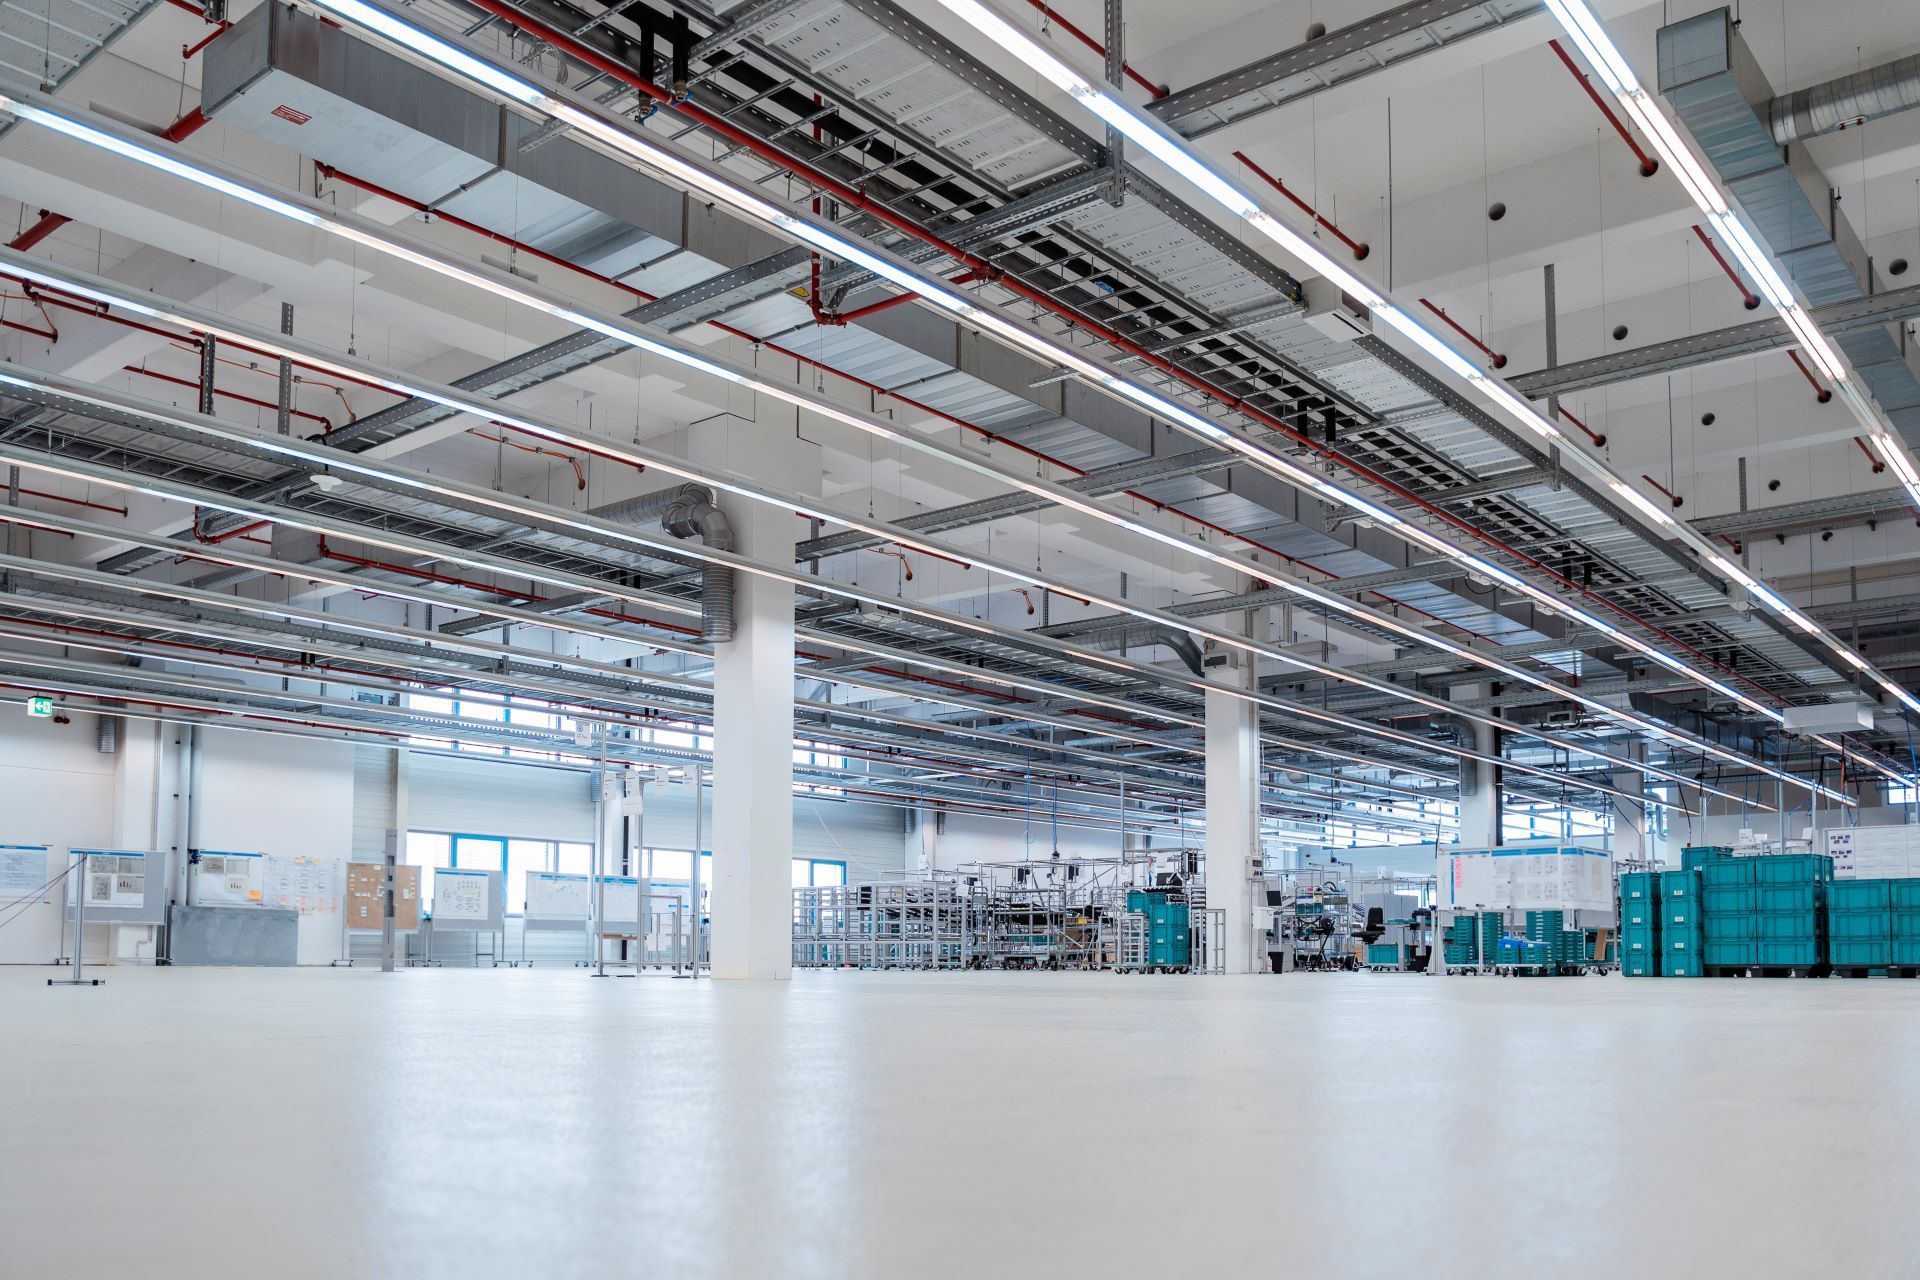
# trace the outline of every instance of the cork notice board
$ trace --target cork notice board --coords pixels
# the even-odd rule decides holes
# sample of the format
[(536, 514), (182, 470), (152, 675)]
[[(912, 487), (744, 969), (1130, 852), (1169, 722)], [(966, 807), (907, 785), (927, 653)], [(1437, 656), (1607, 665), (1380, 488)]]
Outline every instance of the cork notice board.
[[(382, 888), (385, 867), (381, 863), (351, 862), (348, 866), (346, 899), (347, 927), (353, 929), (379, 929), (383, 927)], [(417, 930), (420, 924), (420, 867), (400, 864), (396, 869), (395, 929), (401, 931)]]

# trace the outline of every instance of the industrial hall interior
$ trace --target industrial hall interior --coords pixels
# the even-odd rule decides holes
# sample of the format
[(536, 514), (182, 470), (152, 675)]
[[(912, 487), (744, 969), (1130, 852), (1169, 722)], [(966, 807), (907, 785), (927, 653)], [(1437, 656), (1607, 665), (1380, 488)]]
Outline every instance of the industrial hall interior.
[(1920, 1261), (1920, 606), (1920, 8), (1886, 0), (0, 0), (0, 1278), (1137, 1277), (1201, 1273), (1480, 1276), (1490, 1265), (1704, 1276), (1910, 1278)]

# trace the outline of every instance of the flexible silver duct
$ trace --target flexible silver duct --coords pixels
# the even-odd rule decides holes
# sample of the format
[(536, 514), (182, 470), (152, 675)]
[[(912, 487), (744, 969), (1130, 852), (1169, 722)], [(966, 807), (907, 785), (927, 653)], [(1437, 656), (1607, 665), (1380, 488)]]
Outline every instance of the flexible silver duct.
[(1920, 55), (1915, 55), (1777, 97), (1766, 108), (1774, 141), (1783, 146), (1804, 139), (1838, 131), (1857, 123), (1920, 107)]
[[(1430, 725), (1437, 731), (1434, 736), (1464, 750), (1478, 750), (1475, 723), (1460, 716), (1436, 714), (1430, 717)], [(1459, 796), (1461, 800), (1477, 795), (1481, 788), (1482, 771), (1480, 761), (1469, 758), (1460, 758), (1459, 763)]]
[[(591, 509), (588, 514), (612, 521), (638, 524), (657, 517), (665, 531), (678, 538), (699, 537), (708, 548), (730, 552), (736, 549), (734, 532), (726, 514), (715, 505), (715, 492), (708, 486), (690, 482), (665, 490), (637, 496)], [(731, 567), (709, 564), (703, 568), (701, 600), (701, 640), (708, 644), (733, 640), (736, 628), (735, 601), (736, 573)]]
[(1125, 649), (1142, 645), (1159, 644), (1171, 649), (1193, 675), (1203, 675), (1202, 655), (1197, 640), (1190, 634), (1173, 627), (1157, 624), (1105, 627), (1078, 634), (1073, 637), (1094, 647), (1106, 649)]

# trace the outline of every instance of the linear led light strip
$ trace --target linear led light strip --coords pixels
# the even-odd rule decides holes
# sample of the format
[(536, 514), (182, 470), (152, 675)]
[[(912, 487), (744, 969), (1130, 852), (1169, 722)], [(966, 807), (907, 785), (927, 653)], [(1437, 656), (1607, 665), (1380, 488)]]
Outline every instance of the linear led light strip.
[[(968, 301), (936, 279), (851, 241), (837, 230), (771, 204), (719, 173), (516, 76), (512, 72), (361, 0), (305, 0), (600, 143), (806, 243), (853, 262), (1019, 348), (1027, 350), (1208, 440), (1237, 452), (1273, 475), (1390, 526), (1402, 536), (1509, 587), (1554, 613), (1597, 630), (1658, 664), (1780, 724), (1783, 713), (1688, 665), (1668, 652), (1382, 508), (1048, 338)], [(1068, 66), (1012, 24), (975, 0), (941, 1), (1150, 151), (1270, 238), (1340, 285), (1349, 295), (1516, 416), (1524, 426), (1570, 449), (1568, 453), (1620, 498), (1690, 544), (1755, 597), (1861, 670), (1871, 670), (1864, 660), (1719, 551), (1584, 451), (1507, 384), (1482, 372), (1431, 331), (1268, 212), (1193, 154), (1181, 140)], [(1833, 738), (1812, 736), (1821, 745), (1897, 782), (1915, 781)], [(1877, 672), (1878, 682), (1917, 712), (1920, 701)], [(1622, 719), (1617, 710), (1567, 695), (1611, 718)], [(1535, 685), (1542, 681), (1513, 667), (1502, 673)], [(1292, 589), (1231, 557), (1246, 572)], [(1155, 529), (1146, 535), (1167, 542), (1169, 536)], [(1896, 469), (1915, 474), (1904, 457)], [(1192, 548), (1183, 538), (1169, 544)]]
[[(786, 509), (793, 509), (940, 557), (957, 558), (1066, 594), (1080, 594), (1060, 584), (1027, 577), (1010, 565), (989, 564), (962, 549), (780, 491), (692, 465), (667, 453), (575, 432), (548, 420), (521, 415), (500, 401), (354, 360), (193, 307), (127, 293), (101, 277), (50, 266), (12, 251), (0, 250), (0, 264), (13, 274), (45, 286), (320, 367), (347, 378), (379, 382), (399, 394), (423, 399), (586, 451), (613, 456)], [(991, 469), (1008, 482), (1058, 492), (1076, 509), (1230, 570), (1241, 572), (1313, 603), (1518, 682), (1530, 684), (1646, 734), (1747, 767), (1749, 758), (1673, 730), (1657, 721), (1591, 697), (1543, 675), (1456, 642), (1254, 562), (1172, 535), (1059, 487), (1032, 481), (996, 463)], [(1320, 670), (1296, 657), (1278, 655), (1298, 668)], [(1194, 635), (1218, 640), (1221, 635), (1188, 625)], [(1138, 612), (1123, 602), (1101, 602), (1121, 610)]]
[[(832, 228), (771, 204), (714, 169), (702, 166), (648, 137), (611, 122), (364, 0), (305, 0), (310, 4), (543, 116), (814, 247), (854, 263), (1011, 344), (1048, 361), (1213, 444), (1232, 450), (1282, 480), (1391, 527), (1397, 534), (1531, 598), (1543, 608), (1600, 631), (1656, 663), (1779, 723), (1780, 712), (1685, 663), (1646, 641), (1465, 550), (1363, 496), (1330, 481), (1039, 333), (969, 301), (939, 280), (861, 245)], [(1183, 143), (1096, 86), (993, 12), (971, 1), (948, 5), (972, 23), (996, 22), (1005, 36), (988, 33), (1131, 136), (1139, 132), (1147, 148), (1266, 234), (1341, 284), (1342, 288), (1459, 374), (1516, 410), (1530, 428), (1562, 441), (1560, 430), (1500, 381), (1488, 378), (1435, 335), (1264, 210), (1186, 150)], [(1603, 481), (1643, 511), (1672, 523), (1671, 517), (1608, 470)]]
[[(1466, 380), (1528, 430), (1567, 450), (1564, 456), (1670, 536), (1681, 539), (1775, 614), (1822, 643), (1848, 666), (1866, 674), (1910, 711), (1920, 713), (1919, 700), (1685, 524), (1590, 455), (1504, 381), (1477, 368), (1442, 338), (1273, 214), (1211, 166), (1188, 143), (1035, 40), (1022, 27), (979, 0), (940, 0), (941, 4), (1270, 240), (1328, 279), (1456, 376)], [(1920, 504), (1920, 472), (1900, 439), (1883, 422), (1779, 274), (1632, 75), (1631, 70), (1581, 0), (1545, 0), (1628, 111), (1633, 115), (1792, 329), (1887, 452), (1910, 495)], [(1590, 624), (1667, 667), (1728, 695), (1780, 724), (1784, 715), (1695, 673), (1671, 657), (1499, 570), (1476, 564), (1474, 568), (1562, 613)], [(1891, 777), (1885, 766), (1828, 738), (1812, 735), (1812, 740)]]
[[(0, 364), (0, 385), (10, 385), (91, 408), (144, 417), (248, 449), (367, 477), (408, 492), (426, 492), (467, 505), (497, 508), (505, 516), (577, 529), (634, 545), (651, 554), (664, 550), (773, 579), (789, 586), (836, 595), (1001, 640), (1007, 634), (999, 626), (703, 546), (696, 547), (609, 521), (505, 497), (494, 491), (387, 463), (373, 466), (355, 455), (294, 438), (263, 434), (130, 395), (86, 386), (60, 375)], [(1290, 655), (1272, 647), (1174, 615), (1098, 594), (1077, 593), (1088, 602), (1325, 676), (1469, 720), (1629, 770), (1733, 798), (1683, 774), (1613, 755), (1587, 744), (1479, 714), (1401, 686)], [(227, 495), (172, 481), (131, 479), (106, 467), (75, 460), (54, 461), (11, 445), (0, 445), (0, 458), (44, 473), (110, 486), (252, 518), (263, 518), (381, 545), (383, 535), (301, 512), (267, 511)], [(1566, 775), (1428, 740), (1382, 725), (1245, 690), (1224, 689), (1239, 698), (1371, 736), (1559, 780)], [(1711, 744), (1698, 748), (1846, 806), (1854, 802), (1840, 792)], [(1049, 639), (1044, 643), (1068, 657), (1125, 672), (1140, 669), (1128, 660)], [(1038, 586), (1062, 589), (1011, 566), (1004, 568), (975, 556), (974, 564)], [(432, 554), (431, 545), (388, 544), (405, 553)], [(1223, 688), (1198, 679), (1181, 680), (1200, 691)], [(1625, 794), (1597, 782), (1576, 784), (1615, 795)], [(952, 559), (965, 551), (935, 543)], [(1031, 633), (1014, 633), (1028, 644), (1041, 642)]]
[[(640, 637), (605, 626), (483, 601), (469, 601), (402, 584), (391, 584), (309, 564), (297, 565), (222, 545), (185, 545), (166, 535), (98, 524), (56, 514), (32, 512), (0, 505), (0, 522), (176, 552), (195, 561), (262, 571), (278, 577), (319, 583), (409, 603), (468, 611), (507, 622), (649, 649), (661, 649), (693, 657), (708, 657), (705, 649), (668, 640)], [(361, 543), (392, 536), (365, 532), (361, 527), (333, 521), (317, 521), (308, 528)], [(381, 544), (403, 553), (461, 562), (438, 545), (389, 541)], [(700, 688), (697, 681), (664, 674), (659, 683)], [(650, 606), (653, 601), (636, 595), (605, 591), (608, 596)], [(580, 591), (590, 579), (577, 578), (561, 584)], [(496, 565), (493, 571), (509, 572)]]
[[(1920, 470), (1901, 435), (1890, 427), (1865, 393), (1857, 377), (1810, 316), (1772, 260), (1638, 80), (1629, 63), (1583, 0), (1545, 0), (1546, 4), (1613, 95), (1638, 124), (1694, 202), (1728, 244), (1762, 294), (1773, 305), (1805, 351), (1840, 391), (1843, 400), (1879, 447), (1914, 504), (1920, 508)], [(1870, 675), (1879, 686), (1911, 711), (1920, 712), (1920, 700), (1869, 664), (1825, 630), (1745, 577), (1728, 557), (1718, 556), (1715, 561), (1806, 633), (1819, 638), (1857, 670)]]
[[(364, 219), (297, 197), (285, 198), (256, 188), (237, 175), (210, 163), (192, 164), (108, 126), (75, 119), (62, 109), (0, 97), (0, 106), (22, 118), (301, 223), (340, 236), (432, 271), (740, 385), (747, 385), (860, 430), (905, 443), (920, 445), (919, 439), (837, 405), (822, 395), (768, 380), (764, 376), (653, 338), (628, 325), (569, 304), (563, 298), (488, 271), (459, 264), (429, 246), (396, 235)], [(1399, 622), (1241, 558), (1225, 554), (1129, 518), (1058, 485), (1022, 477), (997, 465), (987, 465), (948, 447), (926, 445), (928, 449), (1103, 522), (1126, 528), (1184, 553), (1196, 555), (1369, 622), (1387, 628), (1518, 681), (1535, 685), (1630, 727), (1745, 768), (1756, 768), (1799, 786), (1825, 790), (1759, 762), (1592, 699), (1547, 678)], [(1369, 681), (1334, 667), (1317, 664), (1184, 619), (1057, 584), (1010, 565), (989, 565), (979, 556), (888, 525), (859, 519), (787, 493), (770, 499), (769, 492), (733, 478), (693, 470), (677, 460), (645, 450), (629, 449), (626, 456), (760, 500), (771, 500), (906, 546), (917, 546), (944, 557), (982, 565), (1005, 576), (1211, 639), (1346, 683), (1356, 683), (1396, 697), (1418, 699), (1399, 686)], [(128, 297), (95, 278), (77, 279), (73, 273), (52, 271), (14, 252), (1, 255), (15, 273), (101, 302), (273, 351), (283, 351), (339, 372), (365, 377), (361, 371), (303, 344), (251, 331), (230, 321), (184, 316), (191, 308), (162, 306)], [(376, 380), (448, 407), (501, 421), (540, 435), (604, 453), (620, 451), (609, 442), (589, 440), (499, 409), (493, 401), (410, 379), (376, 375)], [(1678, 661), (1582, 611), (1558, 604), (1558, 598), (1541, 592), (1543, 600), (1645, 652), (1684, 675), (1776, 718), (1779, 714), (1719, 683), (1698, 675)], [(1437, 551), (1460, 558), (1459, 550), (1355, 495), (1365, 510), (1430, 540)], [(250, 446), (305, 457), (307, 453), (291, 444), (273, 445), (272, 438), (245, 433)], [(1494, 565), (1469, 557), (1462, 560), (1525, 590), (1530, 585)], [(1297, 472), (1309, 485), (1345, 492), (1279, 458), (1269, 460)], [(1543, 741), (1608, 760), (1607, 754), (1532, 732)], [(378, 476), (387, 474), (351, 460), (332, 462), (332, 467)], [(1453, 714), (1450, 704), (1428, 699), (1434, 709)], [(97, 393), (73, 389), (65, 393), (93, 399)], [(222, 506), (217, 496), (204, 505)]]
[[(354, 456), (304, 441), (257, 433), (141, 398), (97, 389), (86, 390), (60, 376), (22, 369), (29, 377), (0, 371), (0, 382), (125, 415), (142, 416), (237, 444), (369, 476), (403, 490), (433, 493), (462, 503), (497, 507), (506, 515), (577, 526), (583, 532), (630, 543), (651, 553), (664, 549), (809, 590), (831, 594), (987, 636), (1045, 645), (1064, 656), (1124, 673), (1171, 681), (1198, 692), (1217, 690), (1268, 709), (1425, 750), (1494, 765), (1634, 801), (1644, 799), (1601, 783), (1568, 778), (1566, 774), (1434, 741), (1387, 726), (1285, 700), (1256, 691), (1231, 688), (983, 622), (715, 549), (674, 542), (608, 521), (509, 499), (487, 489), (390, 465), (368, 466)], [(54, 460), (14, 446), (0, 444), (0, 459), (43, 473), (303, 527), (312, 517), (245, 505), (243, 500), (177, 482), (130, 478), (107, 467), (76, 460)], [(1728, 799), (1742, 798), (1678, 773), (1625, 758), (1530, 727), (1511, 724), (1397, 687), (1325, 667), (1326, 673), (1424, 705), (1582, 756)], [(1735, 763), (1843, 804), (1853, 803), (1847, 796), (1759, 762), (1736, 757)], [(245, 600), (141, 579), (140, 590), (180, 599), (207, 600), (247, 609)], [(126, 578), (43, 564), (38, 572), (58, 571), (75, 580), (126, 588)], [(1185, 619), (1136, 606), (1124, 606), (1142, 618), (1205, 636), (1210, 633)], [(1315, 670), (1319, 667), (1224, 632), (1220, 637), (1253, 655), (1272, 655)], [(306, 613), (311, 618), (352, 629), (383, 631), (381, 625)], [(292, 616), (306, 612), (263, 603), (254, 611)], [(1130, 714), (1156, 717), (1150, 708), (1128, 707)], [(1367, 765), (1392, 770), (1392, 763), (1368, 759)], [(373, 535), (354, 532), (342, 534), (369, 541)], [(30, 572), (38, 562), (23, 561), (17, 566)]]

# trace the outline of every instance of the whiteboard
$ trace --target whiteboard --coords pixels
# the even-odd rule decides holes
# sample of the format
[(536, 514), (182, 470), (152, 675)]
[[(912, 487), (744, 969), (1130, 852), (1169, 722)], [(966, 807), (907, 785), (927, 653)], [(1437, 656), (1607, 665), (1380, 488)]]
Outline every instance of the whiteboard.
[(430, 916), (436, 929), (498, 930), (502, 925), (501, 871), (440, 868), (434, 874), (434, 895)]
[(603, 927), (637, 927), (639, 916), (639, 882), (637, 878), (609, 876), (605, 879), (605, 895)]
[(589, 876), (528, 870), (526, 874), (526, 895), (525, 918), (530, 921), (586, 922), (591, 916), (591, 880)]
[(345, 887), (344, 865), (340, 860), (305, 856), (269, 856), (263, 860), (261, 899), (266, 906), (296, 910), (303, 916), (336, 916), (342, 911)]
[(42, 844), (24, 845), (0, 845), (0, 906), (12, 905), (31, 900), (43, 900), (46, 896), (49, 877), (49, 846)]
[(262, 901), (262, 874), (264, 858), (260, 853), (200, 850), (191, 866), (194, 878), (192, 900), (198, 906), (234, 906), (259, 905)]
[(1591, 850), (1521, 847), (1447, 854), (1441, 882), (1441, 906), (1462, 909), (1555, 909), (1608, 911), (1612, 909), (1612, 864), (1610, 855)]

